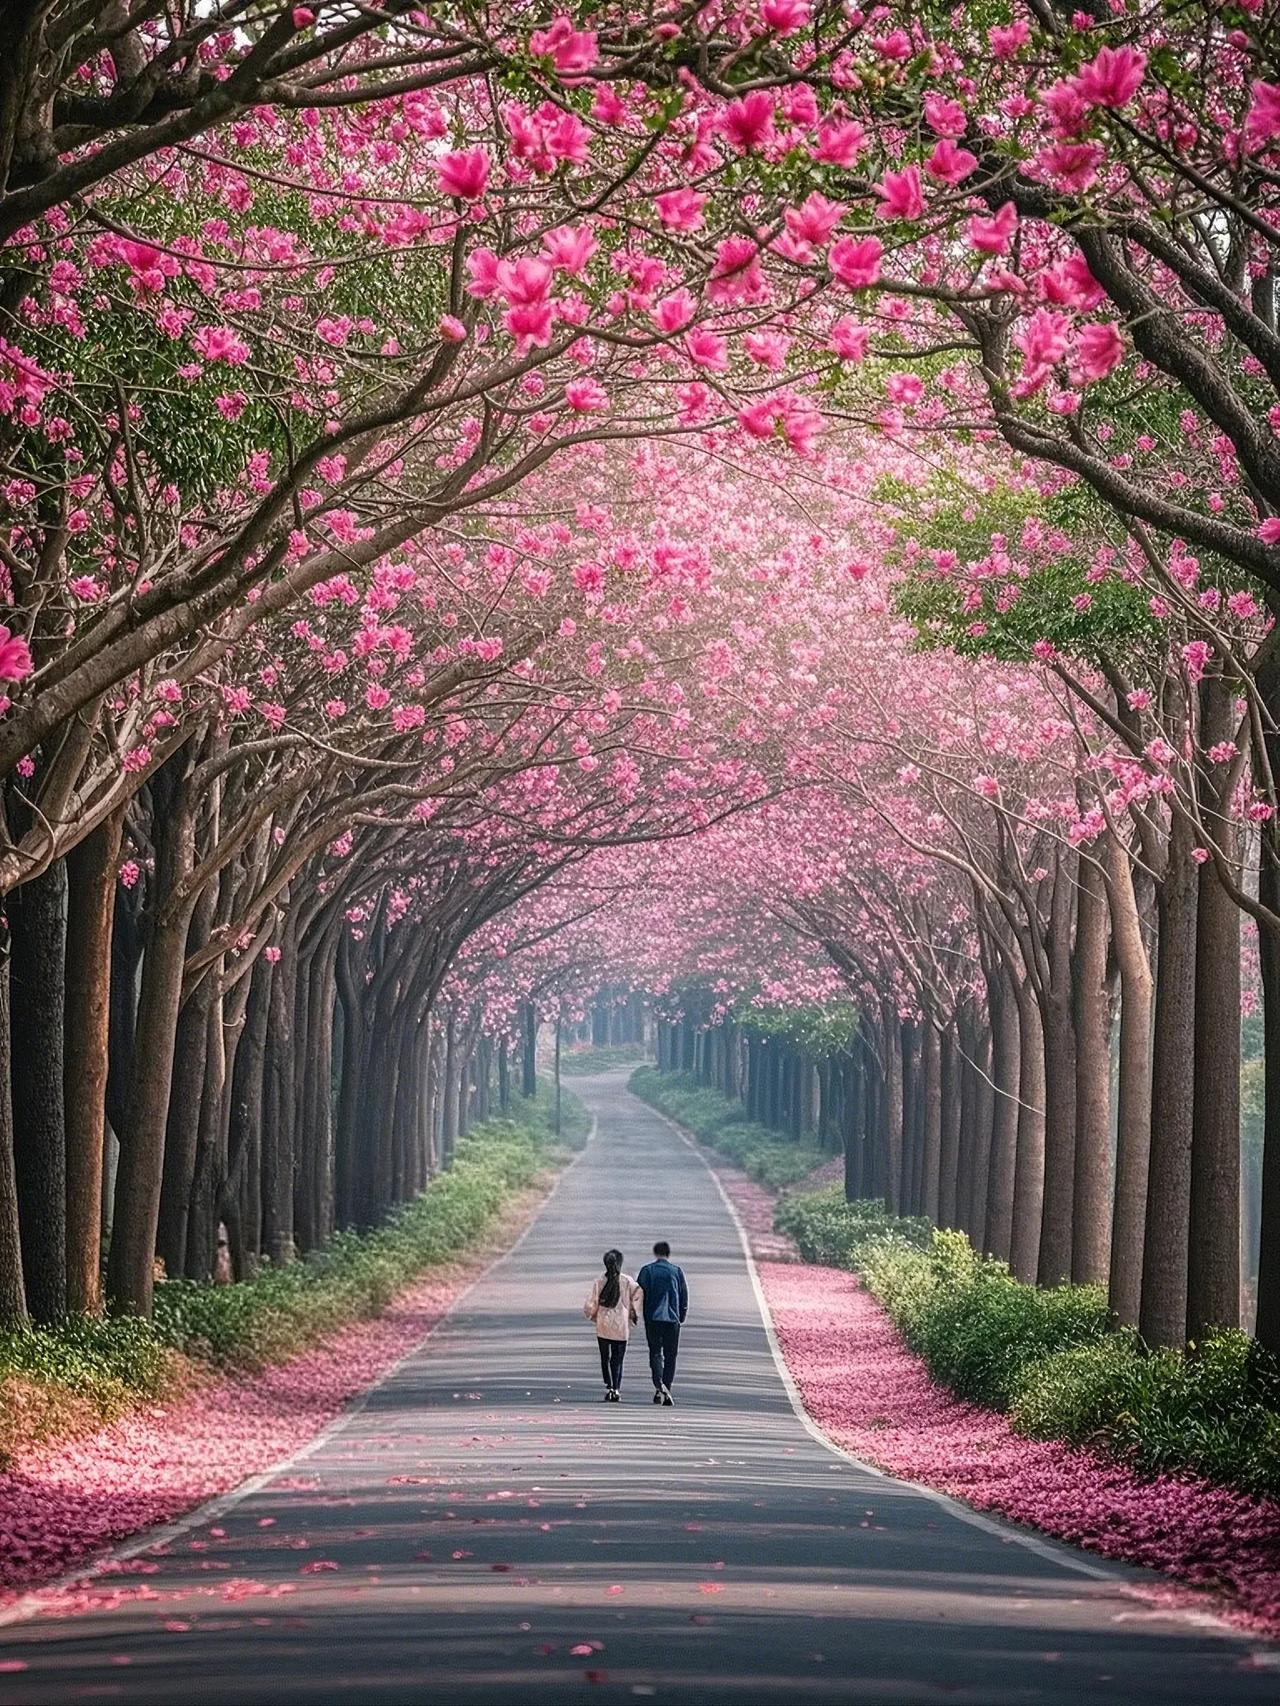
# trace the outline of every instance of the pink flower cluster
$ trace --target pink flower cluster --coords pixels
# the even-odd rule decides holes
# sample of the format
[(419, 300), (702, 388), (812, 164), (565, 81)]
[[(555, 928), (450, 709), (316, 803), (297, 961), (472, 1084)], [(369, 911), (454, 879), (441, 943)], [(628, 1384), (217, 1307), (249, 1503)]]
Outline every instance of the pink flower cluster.
[(1005, 1416), (956, 1399), (932, 1379), (921, 1359), (910, 1352), (883, 1309), (852, 1274), (809, 1265), (763, 1262), (760, 1275), (783, 1353), (809, 1413), (839, 1446), (886, 1470), (1108, 1557), (1144, 1566), (1225, 1598), (1219, 1610), (1250, 1627), (1280, 1635), (1280, 1501), (1259, 1499), (1190, 1476), (1148, 1478), (1087, 1450), (1019, 1437)]

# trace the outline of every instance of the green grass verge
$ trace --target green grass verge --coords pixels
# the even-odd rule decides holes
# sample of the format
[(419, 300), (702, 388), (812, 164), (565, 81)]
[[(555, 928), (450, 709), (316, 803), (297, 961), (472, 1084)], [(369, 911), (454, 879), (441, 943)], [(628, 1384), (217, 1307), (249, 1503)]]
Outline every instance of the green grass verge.
[(323, 1249), (293, 1263), (265, 1268), (252, 1280), (227, 1286), (170, 1279), (157, 1287), (153, 1320), (75, 1318), (54, 1326), (0, 1331), (0, 1464), (35, 1444), (85, 1431), (199, 1378), (210, 1368), (250, 1369), (286, 1360), (308, 1344), (349, 1323), (378, 1314), (398, 1291), (424, 1271), (461, 1254), (485, 1234), (508, 1201), (585, 1141), (591, 1118), (578, 1098), (563, 1092), (561, 1137), (553, 1133), (553, 1095), (544, 1083), (530, 1103), (515, 1097), (509, 1117), (491, 1119), (459, 1143), (453, 1166), (375, 1230), (340, 1233)]
[(1005, 1264), (977, 1254), (964, 1234), (886, 1215), (882, 1202), (844, 1202), (839, 1189), (794, 1195), (778, 1206), (777, 1225), (792, 1235), (805, 1259), (857, 1270), (935, 1377), (958, 1395), (1008, 1413), (1015, 1428), (1029, 1437), (1093, 1445), (1149, 1473), (1190, 1472), (1258, 1494), (1280, 1495), (1280, 1367), (1243, 1332), (1221, 1332), (1187, 1353), (1147, 1349), (1134, 1331), (1113, 1329), (1101, 1287), (1067, 1285), (1043, 1289), (1016, 1281)]
[(829, 1158), (811, 1139), (796, 1139), (745, 1118), (742, 1104), (698, 1083), (692, 1075), (663, 1073), (653, 1066), (643, 1066), (632, 1074), (628, 1082), (631, 1092), (689, 1130), (701, 1142), (714, 1149), (752, 1177), (772, 1189), (783, 1189), (800, 1183)]

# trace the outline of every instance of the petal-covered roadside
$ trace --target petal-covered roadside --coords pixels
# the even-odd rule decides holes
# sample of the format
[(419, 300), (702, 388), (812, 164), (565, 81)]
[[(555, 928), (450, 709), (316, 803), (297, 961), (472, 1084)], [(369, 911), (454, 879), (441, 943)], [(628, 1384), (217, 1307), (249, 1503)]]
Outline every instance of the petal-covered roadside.
[(172, 1404), (138, 1410), (90, 1435), (27, 1456), (0, 1476), (0, 1611), (20, 1596), (143, 1529), (172, 1519), (295, 1454), (434, 1328), (493, 1257), (520, 1231), (541, 1199), (541, 1191), (516, 1202), (479, 1246), (460, 1260), (434, 1268), (400, 1294), (380, 1316), (352, 1324), (282, 1364), (201, 1387)]
[(1213, 1609), (1262, 1632), (1280, 1637), (1280, 1502), (1255, 1498), (1191, 1477), (1147, 1478), (1087, 1450), (1022, 1438), (1004, 1415), (958, 1400), (935, 1382), (875, 1299), (846, 1271), (764, 1259), (758, 1269), (781, 1349), (808, 1413), (837, 1445), (887, 1471), (1105, 1556), (1150, 1568), (1213, 1595)]

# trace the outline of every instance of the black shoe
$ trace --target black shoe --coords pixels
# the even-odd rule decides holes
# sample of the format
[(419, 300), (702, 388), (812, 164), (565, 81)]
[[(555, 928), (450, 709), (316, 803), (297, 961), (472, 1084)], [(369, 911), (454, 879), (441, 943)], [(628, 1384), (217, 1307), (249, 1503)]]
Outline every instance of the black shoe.
[(664, 1407), (674, 1407), (674, 1400), (668, 1388), (665, 1386), (661, 1389), (660, 1398), (661, 1402)]
[(605, 1388), (603, 1401), (608, 1402), (614, 1401), (616, 1394), (612, 1388)]
[(620, 1390), (615, 1388), (611, 1390), (609, 1396), (611, 1401), (618, 1404), (621, 1400)]
[(661, 1405), (665, 1402), (661, 1389), (655, 1389), (653, 1400), (654, 1405)]

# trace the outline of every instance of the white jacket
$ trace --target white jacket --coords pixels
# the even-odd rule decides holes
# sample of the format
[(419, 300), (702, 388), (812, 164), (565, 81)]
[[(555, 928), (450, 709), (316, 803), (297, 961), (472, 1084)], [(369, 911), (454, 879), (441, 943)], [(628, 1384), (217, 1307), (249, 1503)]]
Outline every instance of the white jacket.
[(619, 1277), (619, 1296), (616, 1305), (602, 1308), (599, 1303), (599, 1295), (606, 1277), (602, 1274), (595, 1280), (583, 1308), (584, 1315), (595, 1324), (597, 1337), (608, 1340), (629, 1340), (632, 1322), (637, 1318), (642, 1305), (642, 1290), (630, 1276), (622, 1273)]

